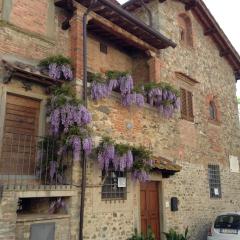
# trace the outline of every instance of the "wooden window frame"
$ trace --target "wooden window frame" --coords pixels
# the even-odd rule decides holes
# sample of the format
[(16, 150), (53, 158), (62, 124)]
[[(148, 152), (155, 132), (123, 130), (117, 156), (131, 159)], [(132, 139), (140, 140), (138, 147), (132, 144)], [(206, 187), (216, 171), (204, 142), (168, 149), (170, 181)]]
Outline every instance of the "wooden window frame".
[(188, 121), (194, 122), (193, 107), (193, 93), (190, 91), (186, 89), (181, 87), (180, 90), (181, 108), (181, 118)]

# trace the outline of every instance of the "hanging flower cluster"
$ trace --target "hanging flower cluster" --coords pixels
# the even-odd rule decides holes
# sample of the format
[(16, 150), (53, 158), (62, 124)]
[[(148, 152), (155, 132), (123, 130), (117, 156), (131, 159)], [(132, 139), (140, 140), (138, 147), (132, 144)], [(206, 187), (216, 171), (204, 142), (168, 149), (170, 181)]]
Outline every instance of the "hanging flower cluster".
[(149, 180), (149, 174), (151, 170), (153, 167), (152, 155), (151, 151), (142, 146), (138, 147), (133, 147), (132, 151), (134, 158), (134, 160), (132, 174), (133, 179), (139, 180), (140, 182), (144, 182), (148, 180)]
[(59, 151), (59, 154), (67, 150), (70, 146), (73, 151), (74, 157), (75, 160), (79, 160), (81, 150), (84, 150), (86, 154), (90, 154), (92, 147), (92, 142), (87, 125), (91, 122), (92, 118), (90, 113), (81, 103), (76, 97), (69, 86), (55, 87), (52, 92), (52, 96), (48, 103), (48, 114), (49, 118), (50, 132), (53, 136), (61, 138), (62, 145)]
[(63, 142), (63, 144), (61, 148), (59, 153), (61, 153), (65, 151), (70, 147), (73, 151), (73, 157), (75, 161), (79, 161), (80, 159), (80, 154), (82, 149), (88, 156), (92, 151), (93, 147), (93, 143), (89, 133), (91, 131), (85, 128), (80, 128), (77, 126), (71, 126), (69, 129), (68, 133), (66, 134), (65, 135), (62, 142)]
[(140, 93), (133, 92), (133, 80), (130, 74), (122, 72), (114, 71), (110, 71), (106, 72), (104, 77), (103, 77), (99, 74), (91, 74), (89, 79), (92, 83), (91, 90), (91, 95), (93, 100), (99, 100), (104, 98), (109, 97), (113, 90), (118, 91), (121, 93), (122, 103), (124, 106), (129, 106), (133, 104), (135, 104), (138, 106), (143, 106), (144, 104), (144, 98), (142, 94)]
[(104, 98), (109, 97), (113, 90), (120, 92), (123, 106), (127, 107), (134, 104), (140, 107), (144, 106), (145, 102), (157, 108), (162, 115), (167, 118), (171, 118), (175, 111), (179, 110), (180, 106), (179, 92), (168, 83), (155, 83), (151, 82), (139, 85), (139, 86), (134, 88), (133, 80), (130, 74), (125, 73), (116, 71), (107, 71), (104, 77), (99, 74), (91, 74), (89, 79), (92, 83), (91, 88), (91, 95), (93, 100), (99, 100)]
[(125, 144), (118, 144), (114, 143), (114, 141), (107, 137), (104, 137), (98, 148), (98, 161), (100, 166), (102, 170), (108, 171), (110, 165), (112, 165), (116, 171), (121, 171), (130, 170), (133, 164), (133, 158), (131, 150), (131, 147)]
[(176, 110), (179, 110), (180, 106), (180, 98), (179, 91), (172, 87), (170, 84), (162, 82), (163, 83), (157, 83), (149, 82), (138, 86), (137, 91), (138, 91), (142, 92), (145, 97), (148, 104), (157, 108), (162, 115), (167, 118), (171, 118)]
[(108, 172), (109, 166), (113, 166), (115, 171), (127, 171), (127, 170), (132, 172), (132, 176), (133, 178), (142, 182), (148, 180), (150, 171), (152, 166), (150, 160), (151, 156), (150, 152), (143, 147), (132, 147), (126, 144), (116, 144), (111, 138), (105, 137), (100, 144), (97, 150), (98, 156), (98, 161), (101, 169)]
[(71, 61), (70, 59), (65, 57), (61, 55), (58, 55), (54, 56), (48, 57), (40, 61), (39, 66), (47, 70), (49, 77), (50, 77), (56, 80), (64, 79), (65, 80), (71, 80), (73, 79), (73, 75)]

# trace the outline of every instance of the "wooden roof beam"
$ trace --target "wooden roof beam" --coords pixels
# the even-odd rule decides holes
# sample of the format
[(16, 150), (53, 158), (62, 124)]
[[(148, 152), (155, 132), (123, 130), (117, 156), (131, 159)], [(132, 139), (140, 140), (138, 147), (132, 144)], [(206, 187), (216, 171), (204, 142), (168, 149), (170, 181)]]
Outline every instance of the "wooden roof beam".
[(187, 4), (186, 2), (185, 9), (187, 11), (188, 11), (196, 7), (197, 3), (197, 0), (193, 0), (189, 1)]
[(153, 47), (149, 44), (140, 39), (134, 35), (125, 30), (111, 22), (104, 18), (100, 16), (93, 12), (91, 12), (90, 15), (91, 16), (91, 20), (105, 30), (114, 35), (122, 39), (126, 39), (126, 43), (127, 42), (136, 47), (143, 50), (151, 50), (155, 52), (157, 52), (157, 49)]

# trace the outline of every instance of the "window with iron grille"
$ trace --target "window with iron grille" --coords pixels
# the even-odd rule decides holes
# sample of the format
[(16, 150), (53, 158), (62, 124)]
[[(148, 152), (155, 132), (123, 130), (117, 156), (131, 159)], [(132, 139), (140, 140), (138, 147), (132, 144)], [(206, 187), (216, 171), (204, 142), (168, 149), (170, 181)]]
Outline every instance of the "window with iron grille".
[(193, 96), (192, 92), (189, 91), (183, 88), (180, 89), (181, 107), (181, 115), (182, 119), (184, 119), (190, 121), (194, 121), (193, 108)]
[(212, 198), (221, 198), (222, 195), (221, 190), (220, 170), (219, 165), (208, 165), (208, 176), (209, 180), (210, 196)]
[(121, 180), (125, 180), (126, 178), (126, 172), (116, 171), (111, 168), (110, 170), (102, 172), (102, 179), (103, 183), (102, 188), (102, 199), (106, 200), (110, 199), (117, 199), (124, 200), (126, 199), (126, 195), (127, 187), (122, 187), (121, 183), (120, 185)]

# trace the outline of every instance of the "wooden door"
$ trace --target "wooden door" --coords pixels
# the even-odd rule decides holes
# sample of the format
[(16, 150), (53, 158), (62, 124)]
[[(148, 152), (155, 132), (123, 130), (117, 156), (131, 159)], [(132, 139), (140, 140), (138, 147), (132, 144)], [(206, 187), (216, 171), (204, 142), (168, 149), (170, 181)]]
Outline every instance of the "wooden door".
[(6, 105), (6, 111), (4, 125), (4, 129), (2, 149), (1, 157), (0, 162), (0, 172), (4, 174), (28, 175), (32, 175), (35, 165), (35, 160), (37, 144), (37, 140), (39, 121), (40, 101), (29, 98), (11, 94), (7, 94)]
[(151, 226), (151, 228), (154, 234), (155, 234), (156, 240), (160, 240), (160, 230), (159, 209), (159, 200), (158, 183), (156, 182), (147, 182), (145, 183), (141, 183), (140, 187), (141, 197), (140, 195), (141, 209), (141, 232), (145, 234), (147, 231), (148, 226)]

